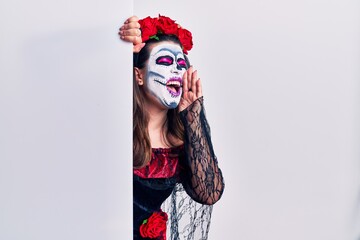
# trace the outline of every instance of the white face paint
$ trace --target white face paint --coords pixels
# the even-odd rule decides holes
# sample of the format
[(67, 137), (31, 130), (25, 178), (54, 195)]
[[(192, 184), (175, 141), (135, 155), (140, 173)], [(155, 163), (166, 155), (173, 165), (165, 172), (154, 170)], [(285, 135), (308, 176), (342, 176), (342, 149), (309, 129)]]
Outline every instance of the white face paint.
[(170, 109), (176, 108), (180, 101), (181, 96), (182, 92), (182, 79), (183, 75), (186, 70), (186, 64), (182, 49), (179, 45), (169, 42), (164, 42), (154, 47), (151, 51), (150, 56), (148, 61), (147, 74), (147, 86), (151, 94), (157, 98), (161, 104)]

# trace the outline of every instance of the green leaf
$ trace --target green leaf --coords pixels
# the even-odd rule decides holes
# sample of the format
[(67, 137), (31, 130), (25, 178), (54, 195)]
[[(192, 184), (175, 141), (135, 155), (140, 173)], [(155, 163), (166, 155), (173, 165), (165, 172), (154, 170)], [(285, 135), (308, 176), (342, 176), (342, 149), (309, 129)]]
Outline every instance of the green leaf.
[(144, 220), (143, 220), (142, 224), (145, 224), (149, 221), (146, 219)]
[(151, 36), (148, 38), (153, 39), (159, 40), (159, 37), (156, 35)]

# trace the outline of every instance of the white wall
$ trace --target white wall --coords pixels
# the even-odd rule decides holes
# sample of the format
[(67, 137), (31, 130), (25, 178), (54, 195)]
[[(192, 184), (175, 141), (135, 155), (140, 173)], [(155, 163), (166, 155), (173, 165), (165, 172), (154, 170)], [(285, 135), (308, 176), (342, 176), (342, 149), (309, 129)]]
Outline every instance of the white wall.
[(119, 41), (117, 34), (118, 29), (127, 16), (132, 15), (133, 7), (131, 1), (47, 1), (36, 0), (32, 1), (2, 1), (0, 5), (1, 30), (0, 47), (0, 217), (0, 240), (89, 239), (131, 239), (132, 227), (131, 149), (132, 99), (131, 47)]
[[(359, 204), (359, 119), (360, 35), (359, 2), (355, 0), (329, 1), (314, 0), (310, 1), (162, 1), (134, 0), (134, 13), (140, 17), (153, 16), (159, 13), (170, 16), (193, 32), (195, 45), (189, 56), (202, 78), (208, 118), (211, 125), (214, 145), (226, 182), (226, 188), (222, 200), (215, 205), (209, 239), (282, 240), (356, 240), (360, 237)], [(131, 47), (117, 40), (117, 29), (125, 18), (133, 14), (131, 1), (23, 1), (1, 2), (0, 7), (0, 195), (0, 239), (131, 239), (131, 80)]]
[(359, 130), (360, 30), (360, 2), (355, 0), (337, 1), (284, 1), (280, 0), (270, 1), (159, 1), (135, 0), (134, 12), (141, 18), (158, 14), (167, 15), (176, 20), (184, 27), (192, 31), (194, 39), (194, 48), (189, 53), (189, 57), (202, 79), (208, 118), (211, 124), (214, 147), (227, 184), (223, 197), (214, 207), (213, 221), (210, 231), (210, 239), (279, 240), (354, 240), (360, 238), (359, 227), (359, 152), (360, 134)]

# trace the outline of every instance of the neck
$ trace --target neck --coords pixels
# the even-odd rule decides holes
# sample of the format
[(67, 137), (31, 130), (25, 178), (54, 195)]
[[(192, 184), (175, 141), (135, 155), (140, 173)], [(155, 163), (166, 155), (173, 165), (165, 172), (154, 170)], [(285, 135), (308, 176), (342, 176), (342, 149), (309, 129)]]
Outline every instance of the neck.
[(153, 110), (148, 111), (149, 116), (149, 120), (148, 127), (149, 131), (151, 130), (156, 131), (160, 131), (163, 127), (165, 122), (166, 122), (168, 109), (162, 110), (156, 109), (158, 110), (153, 109)]
[(152, 147), (154, 148), (157, 147), (168, 147), (166, 143), (167, 142), (164, 138), (163, 132), (167, 130), (165, 124), (165, 129), (163, 129), (165, 123), (167, 119), (167, 115), (168, 109), (164, 109), (158, 108), (153, 105), (149, 104), (146, 108), (149, 115), (148, 130)]

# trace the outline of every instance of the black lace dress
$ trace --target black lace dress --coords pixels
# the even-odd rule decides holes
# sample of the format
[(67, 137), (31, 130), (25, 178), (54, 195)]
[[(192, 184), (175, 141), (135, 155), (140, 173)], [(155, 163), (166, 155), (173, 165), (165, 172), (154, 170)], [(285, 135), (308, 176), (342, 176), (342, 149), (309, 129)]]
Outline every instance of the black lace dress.
[[(152, 149), (152, 158), (150, 162), (146, 167), (139, 169), (134, 169), (133, 180), (133, 213), (134, 239), (138, 240), (143, 239), (155, 239), (162, 240), (167, 239), (178, 240), (182, 239), (193, 240), (206, 240), (208, 234), (212, 209), (212, 204), (219, 200), (223, 192), (224, 187), (224, 183), (221, 171), (218, 166), (217, 160), (213, 150), (210, 135), (210, 129), (205, 116), (205, 111), (203, 105), (203, 98), (200, 98), (179, 114), (185, 129), (185, 140), (183, 146), (172, 148), (156, 148)], [(151, 234), (144, 237), (143, 230), (140, 229), (151, 222), (155, 222), (155, 230)], [(162, 218), (166, 224), (166, 229), (161, 229), (161, 225), (156, 225), (160, 217), (154, 215), (158, 213), (162, 216), (166, 215), (166, 219)]]

